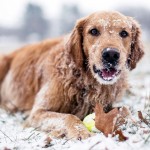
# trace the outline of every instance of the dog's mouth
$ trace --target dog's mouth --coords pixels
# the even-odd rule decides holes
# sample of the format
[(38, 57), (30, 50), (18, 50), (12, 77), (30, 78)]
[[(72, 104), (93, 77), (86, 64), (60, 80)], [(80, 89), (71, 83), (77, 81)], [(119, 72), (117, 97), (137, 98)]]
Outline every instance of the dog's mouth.
[(93, 69), (94, 73), (98, 74), (100, 78), (101, 78), (105, 81), (111, 81), (121, 73), (121, 70), (119, 70), (114, 67), (109, 68), (97, 69), (95, 65), (93, 65)]

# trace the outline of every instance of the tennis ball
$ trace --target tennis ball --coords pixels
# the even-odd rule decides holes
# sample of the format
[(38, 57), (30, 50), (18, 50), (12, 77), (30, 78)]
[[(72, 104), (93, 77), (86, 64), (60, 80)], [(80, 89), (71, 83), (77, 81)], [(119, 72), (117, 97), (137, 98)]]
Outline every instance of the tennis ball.
[(95, 113), (93, 113), (88, 115), (84, 118), (83, 123), (88, 130), (92, 132), (99, 132), (99, 131), (95, 126)]

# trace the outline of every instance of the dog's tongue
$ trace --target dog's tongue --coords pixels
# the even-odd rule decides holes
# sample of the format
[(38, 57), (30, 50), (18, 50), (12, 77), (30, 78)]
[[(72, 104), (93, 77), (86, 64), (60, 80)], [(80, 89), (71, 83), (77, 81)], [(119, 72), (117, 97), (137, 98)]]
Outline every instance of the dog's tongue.
[(102, 72), (102, 76), (105, 78), (110, 78), (114, 76), (117, 71), (115, 68), (111, 68), (109, 69), (103, 69)]

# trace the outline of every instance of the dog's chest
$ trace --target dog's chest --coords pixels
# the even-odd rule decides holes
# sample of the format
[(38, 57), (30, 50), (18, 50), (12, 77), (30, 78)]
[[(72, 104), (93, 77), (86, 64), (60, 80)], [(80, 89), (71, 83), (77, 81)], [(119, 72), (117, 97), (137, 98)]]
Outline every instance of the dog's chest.
[(71, 100), (71, 113), (77, 116), (82, 119), (88, 114), (93, 112), (94, 111), (94, 107), (96, 103), (100, 103), (104, 106), (106, 106), (112, 104), (112, 102), (116, 100), (117, 95), (117, 91), (116, 87), (112, 88), (108, 86), (98, 85), (98, 84), (93, 82), (93, 84), (89, 82), (87, 85), (83, 80), (75, 82), (70, 88), (70, 91), (73, 91), (70, 98)]

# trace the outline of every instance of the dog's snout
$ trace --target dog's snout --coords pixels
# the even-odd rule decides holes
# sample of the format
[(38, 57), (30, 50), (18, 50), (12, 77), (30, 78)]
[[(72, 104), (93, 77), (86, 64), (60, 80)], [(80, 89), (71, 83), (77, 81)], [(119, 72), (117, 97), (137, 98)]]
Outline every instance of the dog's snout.
[(120, 56), (120, 54), (116, 48), (105, 48), (103, 51), (102, 56), (103, 60), (110, 63), (117, 62), (119, 60)]

